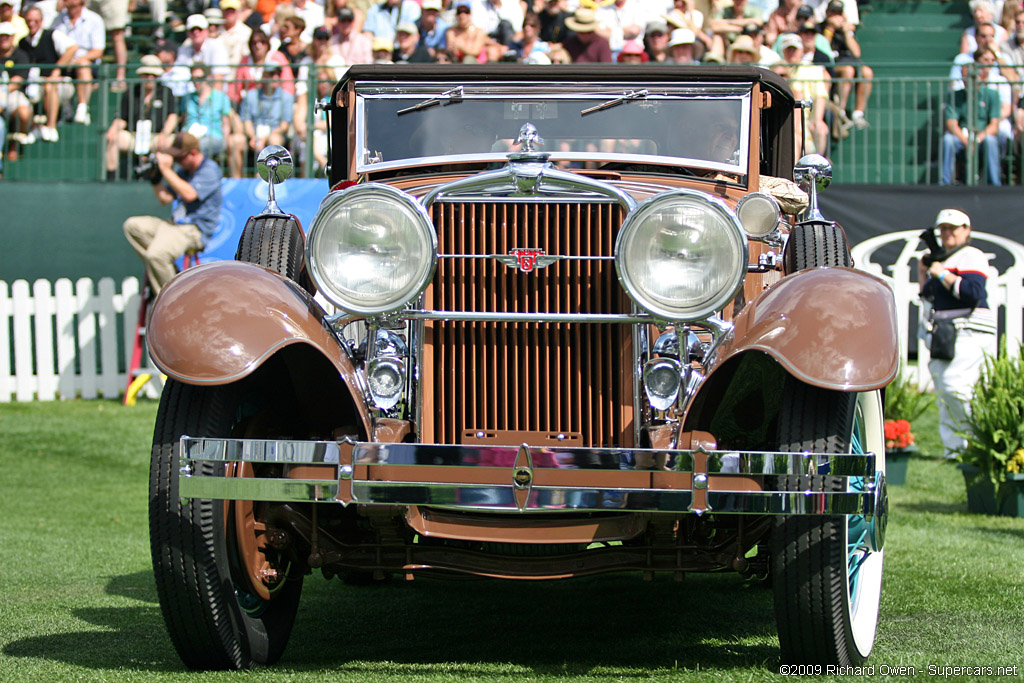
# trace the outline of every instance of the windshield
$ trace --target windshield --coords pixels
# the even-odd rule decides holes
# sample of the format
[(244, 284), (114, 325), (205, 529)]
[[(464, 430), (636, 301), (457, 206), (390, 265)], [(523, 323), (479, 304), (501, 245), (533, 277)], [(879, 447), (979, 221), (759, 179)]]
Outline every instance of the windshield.
[(542, 141), (533, 148), (550, 153), (552, 160), (566, 167), (599, 167), (605, 163), (622, 163), (698, 167), (746, 176), (749, 150), (749, 87), (741, 88), (734, 84), (684, 89), (633, 87), (592, 88), (587, 92), (554, 93), (528, 87), (500, 89), (493, 86), (475, 91), (472, 86), (454, 87), (448, 84), (429, 88), (419, 87), (413, 92), (396, 92), (396, 88), (361, 88), (357, 90), (357, 170), (361, 172), (408, 166), (480, 161), (502, 162), (510, 151), (521, 151), (515, 141), (524, 124), (532, 124)]

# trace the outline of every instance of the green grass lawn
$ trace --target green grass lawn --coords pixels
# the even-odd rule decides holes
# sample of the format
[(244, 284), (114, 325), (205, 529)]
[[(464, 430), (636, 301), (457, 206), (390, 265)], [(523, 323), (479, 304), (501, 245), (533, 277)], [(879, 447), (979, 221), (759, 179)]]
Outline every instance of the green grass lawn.
[[(295, 681), (718, 680), (739, 681), (779, 679), (771, 591), (745, 584), (735, 575), (692, 575), (680, 583), (659, 579), (648, 583), (633, 575), (599, 577), (562, 582), (396, 581), (375, 588), (352, 588), (316, 575), (308, 578), (296, 627), (284, 659), (272, 669), (246, 673), (190, 674), (184, 671), (164, 631), (151, 574), (147, 530), (148, 447), (156, 405), (145, 401), (130, 409), (105, 400), (1, 405), (0, 417), (0, 681), (201, 679)], [(968, 515), (962, 477), (952, 464), (928, 456), (911, 461), (907, 485), (890, 489), (892, 507), (886, 550), (886, 572), (878, 639), (871, 661), (878, 676), (899, 665), (915, 666), (921, 679), (929, 666), (1018, 666), (1017, 678), (1024, 678), (1024, 520)], [(934, 409), (913, 426), (925, 455), (938, 454)]]

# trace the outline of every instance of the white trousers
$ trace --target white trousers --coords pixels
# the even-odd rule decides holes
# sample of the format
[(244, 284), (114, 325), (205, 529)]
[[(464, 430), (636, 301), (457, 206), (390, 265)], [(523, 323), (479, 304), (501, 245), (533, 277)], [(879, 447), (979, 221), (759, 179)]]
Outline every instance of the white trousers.
[(965, 429), (964, 421), (970, 411), (970, 403), (975, 386), (979, 380), (985, 353), (994, 353), (995, 334), (960, 329), (957, 336), (954, 358), (948, 361), (931, 359), (929, 368), (934, 384), (939, 413), (939, 430), (946, 457), (952, 457), (966, 445), (966, 440), (956, 433)]

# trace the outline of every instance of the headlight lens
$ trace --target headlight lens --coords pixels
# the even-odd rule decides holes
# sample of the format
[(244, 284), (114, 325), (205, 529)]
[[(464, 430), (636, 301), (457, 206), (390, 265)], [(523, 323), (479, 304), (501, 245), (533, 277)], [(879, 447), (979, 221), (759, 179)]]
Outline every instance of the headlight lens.
[(417, 296), (430, 280), (436, 261), (436, 234), (425, 210), (410, 195), (388, 186), (368, 184), (353, 187), (329, 196), (321, 206), (311, 226), (306, 244), (307, 266), (316, 285), (332, 303), (351, 313), (373, 315), (397, 310)]
[(722, 201), (693, 190), (674, 190), (656, 196), (642, 203), (625, 221), (617, 239), (615, 260), (620, 280), (630, 297), (641, 307), (657, 317), (670, 321), (682, 321), (702, 319), (725, 306), (732, 298), (743, 280), (747, 266), (747, 240), (737, 217)]

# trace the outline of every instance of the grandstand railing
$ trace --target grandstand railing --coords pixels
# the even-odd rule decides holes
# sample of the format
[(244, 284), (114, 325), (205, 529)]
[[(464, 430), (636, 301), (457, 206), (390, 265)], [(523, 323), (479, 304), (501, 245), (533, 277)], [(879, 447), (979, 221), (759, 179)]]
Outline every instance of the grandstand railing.
[[(826, 153), (834, 163), (836, 182), (892, 184), (938, 184), (941, 165), (941, 143), (944, 130), (944, 110), (953, 80), (948, 76), (948, 65), (930, 65), (912, 66), (900, 65), (901, 75), (875, 76), (867, 110), (868, 128), (841, 130), (841, 120), (834, 107), (828, 118), (835, 132)], [(70, 116), (60, 126), (61, 142), (54, 144), (41, 142), (22, 148), (20, 161), (7, 163), (4, 174), (7, 179), (43, 181), (106, 180), (104, 165), (105, 132), (119, 111), (121, 97), (132, 97), (132, 86), (141, 79), (129, 79), (127, 92), (113, 92), (113, 71), (107, 66), (95, 86), (91, 101), (92, 125), (70, 123)], [(297, 152), (298, 170), (308, 178), (317, 175), (313, 155), (314, 105), (321, 68), (311, 64), (304, 82), (307, 91), (305, 114), (307, 134), (301, 144), (291, 141), (292, 152)], [(1010, 140), (1002, 147), (1003, 183), (1021, 184), (1024, 174), (1024, 156), (1017, 141)], [(978, 154), (972, 150), (958, 163), (956, 182), (965, 185), (980, 185)], [(119, 179), (129, 177), (133, 159), (122, 157)], [(968, 106), (974, 107), (976, 88), (968, 87)], [(1015, 83), (1012, 106), (1014, 110), (1019, 89)], [(226, 168), (226, 155), (218, 155), (217, 161)], [(847, 109), (852, 109), (854, 97), (852, 92)], [(939, 70), (947, 75), (941, 76), (915, 74), (934, 74)], [(977, 81), (973, 71), (967, 81)], [(252, 174), (251, 166), (247, 164), (245, 174)], [(879, 71), (893, 72), (879, 64)]]

